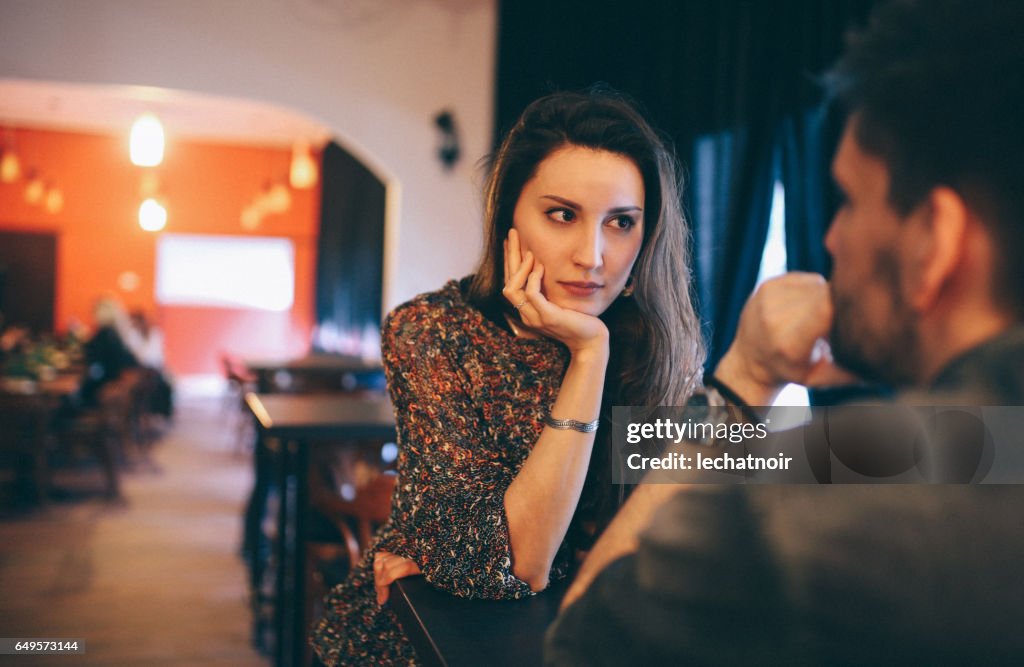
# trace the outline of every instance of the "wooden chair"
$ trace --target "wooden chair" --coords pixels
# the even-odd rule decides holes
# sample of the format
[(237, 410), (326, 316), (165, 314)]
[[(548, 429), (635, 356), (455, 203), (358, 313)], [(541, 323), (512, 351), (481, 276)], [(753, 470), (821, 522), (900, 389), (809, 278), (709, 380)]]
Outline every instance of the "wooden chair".
[(342, 536), (346, 555), (350, 567), (355, 568), (371, 542), (376, 529), (387, 519), (397, 476), (393, 471), (383, 471), (368, 484), (358, 490), (354, 499), (346, 500), (336, 496), (315, 498), (312, 502), (314, 510), (319, 512), (330, 521)]
[(257, 379), (255, 375), (251, 373), (242, 361), (226, 353), (221, 353), (221, 360), (222, 368), (227, 385), (224, 408), (230, 418), (236, 421), (234, 452), (240, 456), (253, 443), (252, 421), (245, 403), (245, 396), (248, 392), (256, 391)]
[[(330, 521), (343, 538), (341, 542), (307, 542), (305, 570), (306, 580), (305, 617), (312, 627), (323, 613), (322, 602), (328, 590), (339, 582), (340, 572), (331, 578), (325, 571), (325, 565), (343, 560), (345, 566), (344, 573), (350, 572), (356, 567), (371, 543), (376, 529), (387, 519), (397, 476), (393, 471), (384, 471), (359, 490), (353, 500), (345, 500), (336, 495), (330, 497), (314, 493), (311, 502), (312, 508)], [(307, 665), (312, 658), (307, 646)]]
[(139, 465), (152, 466), (148, 453), (136, 438), (137, 429), (136, 396), (140, 376), (132, 370), (127, 370), (117, 379), (105, 384), (98, 390), (96, 406), (78, 411), (66, 429), (59, 435), (65, 447), (83, 446), (100, 465), (106, 482), (105, 494), (110, 499), (123, 499), (121, 492), (121, 467), (129, 468)]

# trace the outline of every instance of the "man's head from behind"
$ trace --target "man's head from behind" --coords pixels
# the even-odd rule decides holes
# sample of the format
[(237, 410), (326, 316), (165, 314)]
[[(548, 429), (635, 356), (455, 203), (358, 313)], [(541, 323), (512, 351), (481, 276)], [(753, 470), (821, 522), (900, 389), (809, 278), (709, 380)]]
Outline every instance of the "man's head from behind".
[(896, 1), (877, 10), (868, 29), (851, 37), (845, 54), (826, 78), (831, 93), (850, 115), (833, 167), (834, 178), (846, 197), (825, 242), (835, 262), (832, 280), (835, 311), (832, 346), (839, 362), (864, 375), (900, 385), (925, 382), (954, 354), (1024, 316), (1024, 190), (1019, 184), (1024, 166), (1024, 3), (950, 0)]

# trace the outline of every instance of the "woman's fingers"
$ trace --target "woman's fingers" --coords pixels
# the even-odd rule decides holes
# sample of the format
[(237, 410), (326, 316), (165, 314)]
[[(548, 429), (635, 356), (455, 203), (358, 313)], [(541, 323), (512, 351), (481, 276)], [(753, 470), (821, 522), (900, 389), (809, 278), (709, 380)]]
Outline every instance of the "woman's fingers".
[(391, 583), (398, 579), (422, 573), (417, 565), (413, 560), (382, 551), (374, 555), (374, 576), (377, 601), (380, 605), (384, 604), (389, 596), (389, 588)]
[[(607, 329), (598, 318), (558, 306), (548, 300), (543, 291), (544, 266), (537, 261), (532, 252), (528, 251), (522, 256), (522, 261), (510, 275), (502, 291), (504, 298), (515, 307), (523, 324), (538, 334), (552, 337), (568, 345), (571, 350), (607, 334)], [(517, 235), (510, 234), (508, 241), (508, 254), (510, 258), (515, 256), (517, 245)], [(515, 261), (510, 260), (510, 267)]]
[(508, 250), (507, 251), (506, 263), (507, 273), (506, 281), (517, 272), (523, 260), (523, 255), (519, 241), (517, 230), (513, 228), (509, 232), (506, 242)]
[[(505, 298), (514, 306), (519, 306), (526, 298), (523, 290), (535, 261), (533, 255), (528, 251), (517, 268), (515, 272), (511, 274), (502, 291)], [(512, 249), (510, 252), (510, 256), (515, 254)]]
[(544, 272), (544, 266), (537, 263), (528, 275), (523, 292), (523, 297), (527, 304), (520, 309), (520, 316), (528, 326), (538, 326), (542, 324), (546, 317), (550, 319), (552, 306), (542, 294), (541, 289)]

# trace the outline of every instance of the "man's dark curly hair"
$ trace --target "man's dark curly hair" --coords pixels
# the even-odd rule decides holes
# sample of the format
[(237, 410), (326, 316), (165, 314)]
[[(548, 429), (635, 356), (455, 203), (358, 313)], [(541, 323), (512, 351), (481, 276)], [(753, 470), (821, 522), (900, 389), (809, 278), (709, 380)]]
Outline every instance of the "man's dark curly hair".
[(829, 92), (855, 119), (855, 136), (862, 149), (886, 162), (890, 175), (889, 203), (903, 216), (915, 208), (935, 186), (948, 186), (955, 190), (988, 227), (1000, 256), (996, 275), (1002, 304), (1020, 318), (1024, 315), (1024, 177), (1024, 3), (1019, 0), (895, 0), (876, 9), (866, 29), (848, 36), (847, 51), (824, 79)]

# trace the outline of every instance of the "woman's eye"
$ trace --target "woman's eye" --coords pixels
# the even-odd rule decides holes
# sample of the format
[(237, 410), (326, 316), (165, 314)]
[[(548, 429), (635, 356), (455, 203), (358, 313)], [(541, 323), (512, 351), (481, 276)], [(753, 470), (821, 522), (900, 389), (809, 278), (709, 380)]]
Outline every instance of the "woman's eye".
[(633, 228), (637, 223), (633, 217), (626, 215), (621, 215), (611, 219), (608, 224), (622, 230), (628, 230)]
[(547, 211), (546, 213), (548, 217), (557, 222), (566, 223), (573, 221), (576, 216), (575, 212), (570, 209), (562, 208), (554, 208)]

